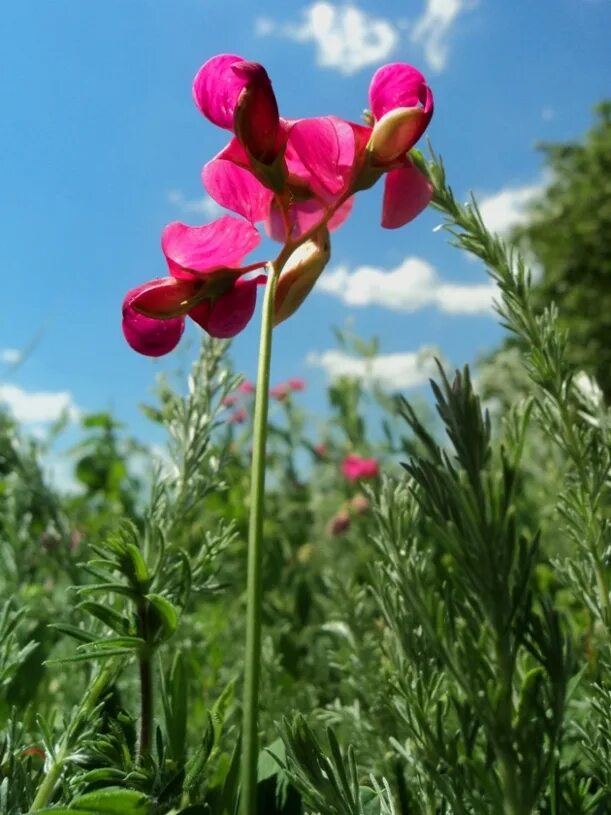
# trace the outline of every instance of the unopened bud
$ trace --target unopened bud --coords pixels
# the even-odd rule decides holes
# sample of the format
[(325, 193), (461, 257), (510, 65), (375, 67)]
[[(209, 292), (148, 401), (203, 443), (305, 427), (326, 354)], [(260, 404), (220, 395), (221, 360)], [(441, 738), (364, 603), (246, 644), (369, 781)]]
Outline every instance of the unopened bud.
[(329, 522), (327, 526), (327, 534), (333, 537), (341, 535), (349, 528), (351, 521), (350, 516), (346, 510), (340, 510)]
[(328, 231), (325, 227), (314, 238), (307, 241), (295, 250), (289, 258), (282, 271), (276, 288), (274, 311), (274, 327), (290, 316), (298, 309), (309, 293), (330, 259), (330, 243)]
[(232, 66), (232, 70), (240, 77), (246, 79), (247, 83), (240, 93), (234, 113), (234, 128), (237, 137), (253, 158), (264, 164), (272, 164), (281, 147), (279, 143), (280, 129), (279, 113), (277, 103), (270, 80), (264, 68), (259, 63), (243, 61)]

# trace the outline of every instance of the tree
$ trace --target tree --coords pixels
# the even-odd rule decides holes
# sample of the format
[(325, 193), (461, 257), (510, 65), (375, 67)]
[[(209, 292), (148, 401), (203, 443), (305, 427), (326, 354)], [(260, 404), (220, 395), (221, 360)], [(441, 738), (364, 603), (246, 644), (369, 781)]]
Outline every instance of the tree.
[(559, 307), (560, 327), (568, 329), (570, 361), (576, 366), (595, 376), (607, 398), (611, 397), (611, 100), (600, 103), (596, 108), (597, 121), (581, 143), (546, 144), (542, 146), (548, 165), (552, 171), (552, 180), (540, 198), (533, 206), (530, 220), (512, 235), (519, 245), (532, 255), (542, 270), (542, 278), (533, 291), (537, 306), (541, 309), (552, 301)]

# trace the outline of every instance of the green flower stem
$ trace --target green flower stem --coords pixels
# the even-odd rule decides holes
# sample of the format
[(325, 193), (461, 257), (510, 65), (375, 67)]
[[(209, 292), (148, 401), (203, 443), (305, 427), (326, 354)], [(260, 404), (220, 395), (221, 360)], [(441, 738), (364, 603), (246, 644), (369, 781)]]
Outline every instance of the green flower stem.
[(39, 788), (28, 814), (34, 813), (47, 806), (58, 782), (73, 746), (73, 740), (78, 730), (91, 714), (98, 703), (100, 697), (114, 677), (117, 668), (113, 663), (107, 665), (100, 670), (86, 692), (80, 706), (62, 738), (55, 754)]
[(254, 415), (250, 513), (249, 522), (246, 630), (246, 644), (243, 707), (241, 794), (240, 815), (256, 815), (257, 772), (258, 758), (258, 713), (260, 670), (262, 601), (261, 573), (266, 449), (272, 338), (272, 325), (276, 287), (280, 271), (288, 255), (281, 253), (276, 261), (270, 265), (263, 304)]
[(139, 635), (147, 642), (144, 652), (140, 654), (138, 659), (140, 686), (140, 704), (141, 708), (139, 741), (138, 748), (138, 764), (142, 765), (150, 752), (153, 728), (154, 695), (153, 676), (153, 653), (148, 641), (149, 633), (148, 629), (147, 608), (144, 602), (138, 610)]

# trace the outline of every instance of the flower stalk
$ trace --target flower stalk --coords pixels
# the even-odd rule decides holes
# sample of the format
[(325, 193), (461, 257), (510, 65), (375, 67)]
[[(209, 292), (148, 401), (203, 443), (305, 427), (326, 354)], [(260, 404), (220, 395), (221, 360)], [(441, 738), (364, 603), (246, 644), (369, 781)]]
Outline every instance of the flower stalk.
[(276, 288), (282, 262), (270, 263), (263, 304), (254, 415), (250, 513), (249, 522), (245, 666), (243, 704), (241, 815), (256, 815), (257, 772), (258, 756), (258, 705), (259, 701), (262, 601), (261, 567), (262, 563), (262, 541), (264, 510), (265, 468), (273, 321)]

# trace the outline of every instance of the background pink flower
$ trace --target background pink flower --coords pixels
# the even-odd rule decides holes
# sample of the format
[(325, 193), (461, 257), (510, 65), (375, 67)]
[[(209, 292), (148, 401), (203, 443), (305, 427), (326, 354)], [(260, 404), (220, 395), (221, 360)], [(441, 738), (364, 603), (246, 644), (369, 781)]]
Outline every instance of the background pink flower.
[(341, 463), (341, 470), (344, 476), (350, 481), (356, 481), (362, 479), (369, 479), (376, 478), (379, 474), (379, 464), (376, 458), (364, 458), (356, 454), (348, 454)]

